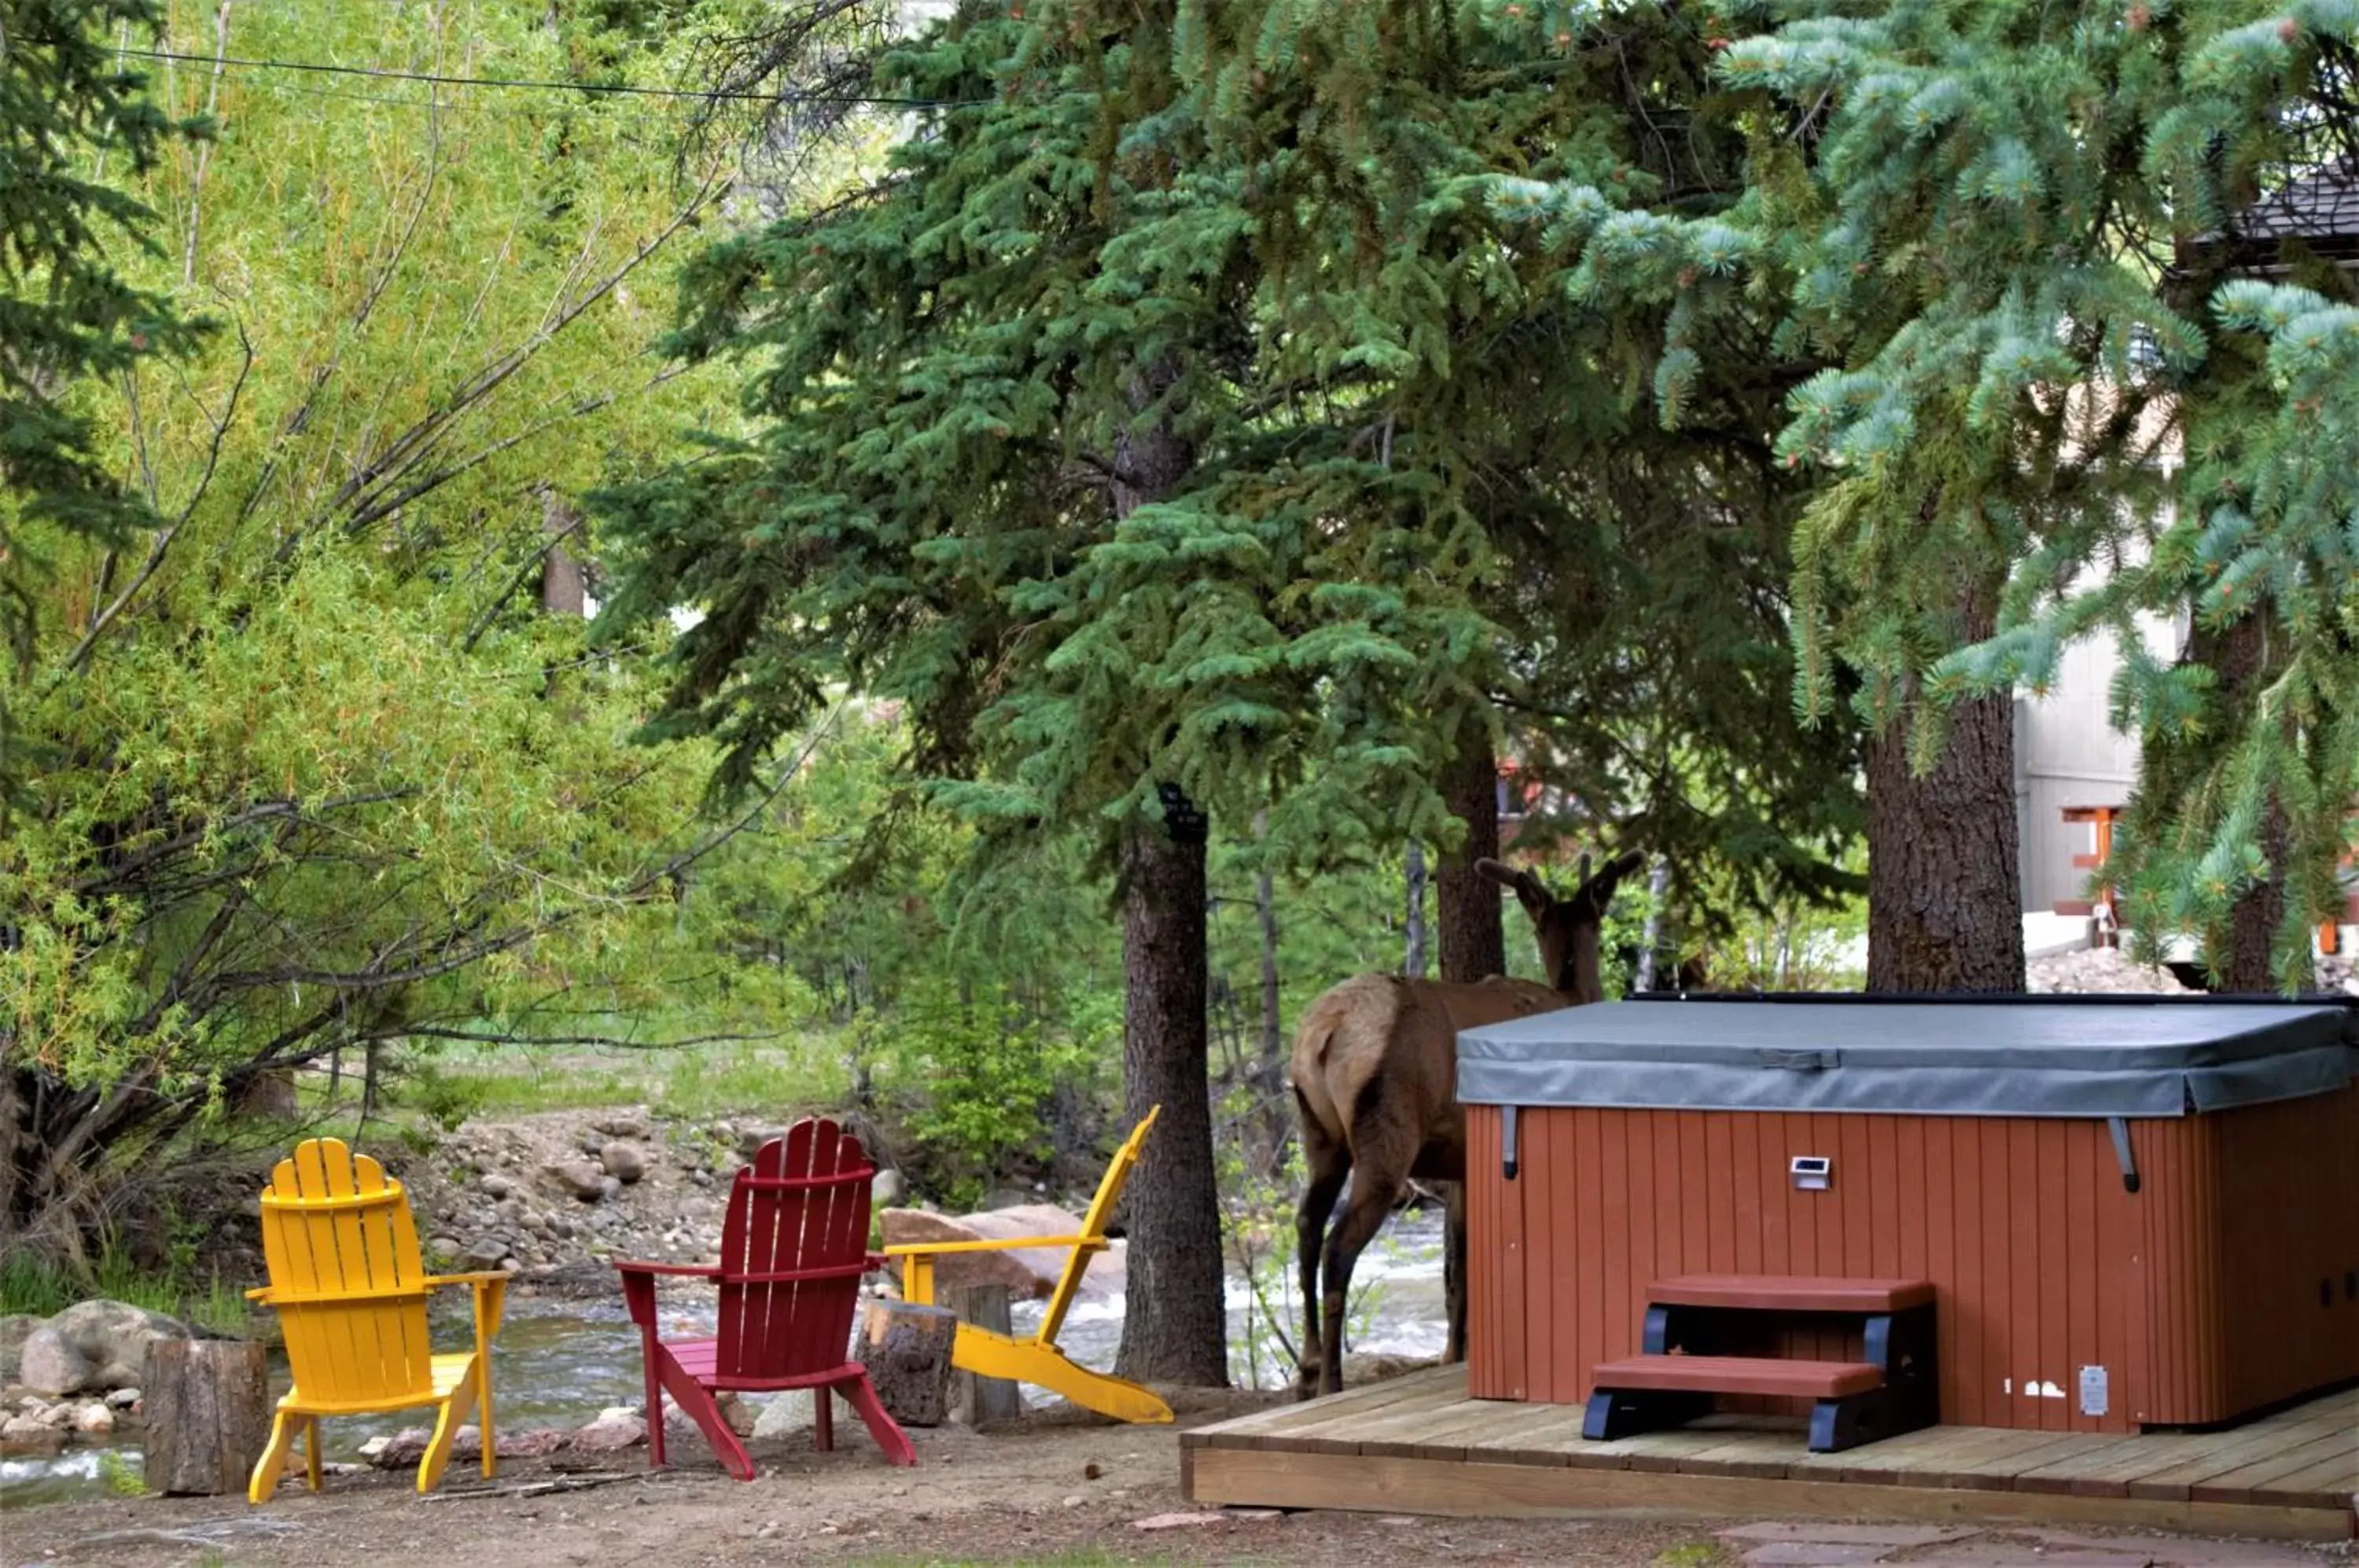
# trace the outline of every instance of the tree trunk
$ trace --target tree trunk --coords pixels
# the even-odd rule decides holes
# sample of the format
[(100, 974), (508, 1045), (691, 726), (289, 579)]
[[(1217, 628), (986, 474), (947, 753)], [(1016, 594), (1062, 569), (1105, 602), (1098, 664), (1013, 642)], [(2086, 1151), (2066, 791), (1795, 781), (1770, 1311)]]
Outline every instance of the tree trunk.
[[(2261, 818), (2260, 849), (2269, 866), (2267, 877), (2246, 889), (2232, 906), (2223, 951), (2205, 954), (2214, 985), (2220, 991), (2260, 993), (2277, 989), (2273, 951), (2287, 913), (2287, 873), (2292, 848), (2291, 829), (2281, 800), (2273, 793)], [(2210, 632), (2198, 626), (2193, 631), (2190, 651), (2195, 659), (2216, 672), (2219, 683), (2212, 702), (2227, 721), (2221, 728), (2224, 735), (2253, 710), (2259, 691), (2272, 677), (2268, 643), (2272, 611), (2264, 605), (2222, 632)], [(2303, 985), (2310, 980), (2307, 951), (2303, 952)]]
[(270, 1423), (266, 1349), (260, 1343), (225, 1340), (163, 1340), (148, 1348), (142, 1388), (146, 1421), (144, 1477), (148, 1489), (163, 1495), (242, 1495), (266, 1443)]
[(546, 543), (541, 573), (541, 601), (544, 613), (579, 617), (586, 613), (586, 588), (583, 568), (563, 544), (579, 528), (580, 513), (551, 486), (542, 491), (543, 528)]
[[(1024, 1408), (1021, 1388), (1016, 1381), (954, 1370), (950, 1384), (951, 1415), (957, 1422), (979, 1430), (1021, 1419)], [(1011, 1332), (1010, 1293), (1006, 1284), (982, 1283), (948, 1291), (947, 1299), (958, 1320), (1003, 1335)]]
[(1143, 1381), (1214, 1387), (1226, 1385), (1224, 1284), (1207, 1077), (1206, 822), (1179, 789), (1164, 786), (1164, 824), (1135, 820), (1125, 829), (1122, 854), (1126, 1005), (1125, 1043), (1126, 1122), (1135, 1123), (1158, 1104), (1162, 1112), (1125, 1193), (1128, 1214), (1127, 1301), (1116, 1366), (1119, 1375)]
[(1441, 859), (1437, 878), (1440, 978), (1455, 982), (1474, 981), (1506, 972), (1498, 887), (1473, 871), (1476, 860), (1498, 855), (1497, 776), (1488, 736), (1470, 723), (1468, 735), (1441, 779), (1445, 802), (1466, 826), (1462, 847)]
[(1403, 974), (1411, 978), (1425, 978), (1427, 968), (1426, 891), (1428, 874), (1422, 842), (1410, 838), (1405, 852), (1405, 871), (1407, 903), (1407, 939)]
[(1640, 952), (1632, 983), (1634, 989), (1640, 992), (1652, 991), (1656, 986), (1658, 953), (1661, 942), (1663, 903), (1668, 886), (1669, 867), (1667, 861), (1658, 859), (1649, 870), (1647, 910), (1643, 922)]
[(1919, 779), (1909, 766), (1908, 733), (1915, 713), (1913, 698), (1867, 746), (1869, 881), (1869, 992), (2017, 992), (2025, 988), (2018, 831), (2014, 787), (2013, 697), (2004, 692), (1959, 702), (1951, 710), (1947, 741), (1934, 770)]
[(869, 1302), (855, 1357), (865, 1367), (881, 1403), (903, 1425), (939, 1427), (948, 1414), (956, 1315), (946, 1307), (879, 1300)]

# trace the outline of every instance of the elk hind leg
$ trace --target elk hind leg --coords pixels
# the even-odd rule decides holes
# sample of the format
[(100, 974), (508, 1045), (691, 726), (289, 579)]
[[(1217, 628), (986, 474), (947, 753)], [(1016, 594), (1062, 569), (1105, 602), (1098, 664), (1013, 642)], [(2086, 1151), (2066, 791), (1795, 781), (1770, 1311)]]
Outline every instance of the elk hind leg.
[(1343, 1387), (1343, 1332), (1351, 1279), (1359, 1255), (1377, 1233), (1403, 1194), (1405, 1181), (1382, 1174), (1376, 1162), (1363, 1156), (1355, 1163), (1350, 1201), (1326, 1240), (1324, 1265), (1324, 1345), (1321, 1366), (1320, 1390), (1322, 1394), (1340, 1392)]
[(1297, 1091), (1308, 1181), (1297, 1214), (1298, 1267), (1304, 1317), (1304, 1335), (1296, 1397), (1306, 1398), (1320, 1385), (1323, 1363), (1319, 1283), (1323, 1239), (1338, 1198), (1353, 1166), (1348, 1147), (1320, 1124)]
[(1444, 1278), (1448, 1330), (1443, 1362), (1453, 1365), (1466, 1358), (1467, 1287), (1466, 1188), (1462, 1181), (1445, 1184)]

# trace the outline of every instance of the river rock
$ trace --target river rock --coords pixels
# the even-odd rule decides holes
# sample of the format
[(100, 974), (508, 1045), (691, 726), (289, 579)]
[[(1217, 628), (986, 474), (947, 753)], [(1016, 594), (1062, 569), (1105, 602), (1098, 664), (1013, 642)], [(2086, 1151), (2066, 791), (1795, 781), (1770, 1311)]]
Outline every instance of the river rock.
[(638, 1415), (609, 1412), (572, 1433), (568, 1447), (579, 1453), (616, 1453), (647, 1442), (647, 1429), (645, 1421)]
[(810, 1430), (814, 1423), (814, 1399), (810, 1393), (799, 1390), (774, 1395), (761, 1408), (756, 1417), (750, 1435), (756, 1440), (773, 1441)]
[(19, 1457), (48, 1457), (60, 1453), (66, 1445), (66, 1432), (22, 1414), (0, 1422), (0, 1456)]
[(600, 1160), (605, 1173), (626, 1184), (637, 1182), (645, 1176), (647, 1164), (645, 1153), (634, 1143), (618, 1138), (604, 1144), (600, 1151)]
[[(1071, 1236), (1080, 1231), (1081, 1217), (1049, 1204), (1027, 1203), (994, 1212), (951, 1216), (910, 1208), (887, 1208), (882, 1212), (883, 1243), (887, 1247), (922, 1243), (1006, 1239), (1029, 1236)], [(1027, 1248), (951, 1255), (936, 1259), (937, 1288), (947, 1290), (994, 1285), (1006, 1287), (1018, 1300), (1049, 1297), (1071, 1254), (1065, 1247)], [(1123, 1290), (1125, 1277), (1124, 1243), (1117, 1241), (1092, 1258), (1082, 1282), (1082, 1295), (1103, 1301)]]
[(509, 1249), (504, 1237), (487, 1236), (468, 1244), (462, 1253), (462, 1260), (469, 1271), (486, 1271), (499, 1269)]
[(741, 1127), (737, 1133), (737, 1148), (742, 1158), (749, 1163), (762, 1145), (771, 1140), (784, 1138), (788, 1131), (787, 1127), (775, 1126)]
[(22, 1348), (31, 1334), (46, 1324), (47, 1319), (33, 1314), (10, 1314), (0, 1317), (0, 1386), (19, 1382), (18, 1370)]
[(540, 1458), (555, 1453), (565, 1445), (569, 1434), (559, 1429), (535, 1429), (514, 1434), (502, 1434), (496, 1443), (500, 1458)]
[(604, 1200), (618, 1199), (622, 1192), (624, 1184), (621, 1179), (610, 1174), (601, 1177), (601, 1194)]
[(51, 1396), (138, 1386), (149, 1345), (158, 1340), (188, 1338), (189, 1331), (175, 1320), (124, 1302), (102, 1300), (77, 1303), (27, 1337), (20, 1356), (20, 1378), (28, 1387)]
[(496, 1201), (509, 1198), (516, 1192), (516, 1185), (510, 1178), (495, 1172), (484, 1175), (478, 1184), (485, 1194)]
[(542, 1171), (543, 1183), (554, 1191), (585, 1203), (596, 1203), (605, 1196), (605, 1178), (599, 1167), (586, 1160), (557, 1160), (545, 1165)]
[(115, 1417), (106, 1404), (93, 1402), (81, 1405), (74, 1410), (71, 1424), (75, 1432), (86, 1437), (103, 1437), (112, 1433), (115, 1426)]
[(650, 1136), (651, 1128), (646, 1111), (636, 1106), (611, 1112), (595, 1119), (592, 1125), (594, 1130), (608, 1138), (621, 1139), (643, 1139)]
[(108, 1395), (106, 1402), (108, 1406), (118, 1410), (131, 1410), (139, 1406), (143, 1398), (143, 1390), (138, 1388), (118, 1388)]
[(907, 1192), (906, 1181), (897, 1170), (887, 1167), (877, 1170), (872, 1180), (872, 1206), (878, 1208), (886, 1208), (899, 1203)]

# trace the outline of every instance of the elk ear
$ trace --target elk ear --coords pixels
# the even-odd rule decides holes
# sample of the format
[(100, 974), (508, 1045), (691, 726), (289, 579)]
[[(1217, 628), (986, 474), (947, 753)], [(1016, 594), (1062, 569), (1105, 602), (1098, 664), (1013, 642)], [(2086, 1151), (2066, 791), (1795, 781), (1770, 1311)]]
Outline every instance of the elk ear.
[(1556, 900), (1538, 877), (1528, 871), (1511, 867), (1495, 859), (1484, 857), (1476, 862), (1475, 868), (1478, 874), (1513, 890), (1530, 917), (1537, 920)]

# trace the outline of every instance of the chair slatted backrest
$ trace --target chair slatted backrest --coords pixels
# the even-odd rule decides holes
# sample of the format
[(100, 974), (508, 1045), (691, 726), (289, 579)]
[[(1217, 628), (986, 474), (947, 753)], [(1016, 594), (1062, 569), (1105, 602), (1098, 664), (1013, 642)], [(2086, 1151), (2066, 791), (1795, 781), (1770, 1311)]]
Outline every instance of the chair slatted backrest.
[[(861, 1278), (866, 1270), (873, 1167), (858, 1139), (826, 1118), (807, 1118), (764, 1145), (733, 1182), (722, 1243), (717, 1370), (723, 1377), (778, 1379), (845, 1365)], [(798, 1278), (765, 1280), (758, 1276), (782, 1274)]]
[[(1088, 1238), (1102, 1238), (1131, 1171), (1138, 1160), (1149, 1132), (1160, 1113), (1158, 1105), (1142, 1119), (1114, 1157), (1085, 1214), (1079, 1235)], [(1046, 1308), (1037, 1337), (1038, 1344), (1053, 1344), (1079, 1289), (1090, 1261), (1099, 1248), (1084, 1245), (1074, 1248)]]
[(423, 1266), (406, 1191), (371, 1157), (355, 1155), (339, 1139), (307, 1139), (276, 1167), (261, 1199), (261, 1226), (266, 1264), (295, 1382), (309, 1400), (353, 1401), (426, 1395), (432, 1386)]

